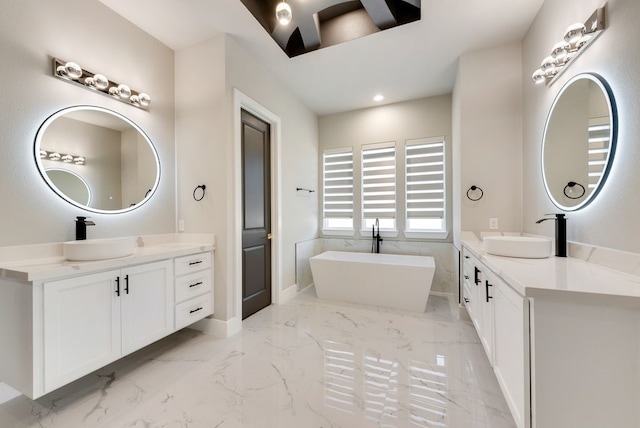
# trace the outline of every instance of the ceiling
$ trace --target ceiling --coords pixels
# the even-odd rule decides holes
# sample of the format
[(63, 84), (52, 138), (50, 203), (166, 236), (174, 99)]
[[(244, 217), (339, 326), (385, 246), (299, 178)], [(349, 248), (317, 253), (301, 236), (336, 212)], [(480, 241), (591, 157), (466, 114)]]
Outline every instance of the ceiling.
[[(292, 90), (303, 103), (320, 116), (338, 112), (374, 106), (373, 95), (380, 93), (386, 97), (383, 104), (451, 93), (454, 84), (458, 57), (463, 53), (521, 40), (545, 0), (421, 0), (421, 20), (394, 28), (290, 58), (274, 40), (240, 0), (99, 0), (104, 4), (173, 49), (178, 50), (225, 33), (231, 35), (251, 54)], [(288, 0), (295, 14), (295, 3), (309, 3), (323, 0)]]

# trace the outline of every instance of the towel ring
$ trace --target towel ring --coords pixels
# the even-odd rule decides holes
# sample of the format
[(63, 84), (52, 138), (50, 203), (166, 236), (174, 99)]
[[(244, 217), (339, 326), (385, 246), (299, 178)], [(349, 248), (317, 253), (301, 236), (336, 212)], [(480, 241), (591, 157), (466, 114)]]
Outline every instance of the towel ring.
[[(204, 198), (205, 194), (206, 185), (202, 184), (204, 185), (199, 185), (195, 188), (193, 192), (193, 196), (194, 200), (199, 201), (200, 201)], [(201, 189), (201, 196), (198, 198), (196, 195), (198, 189)]]
[[(578, 199), (585, 195), (585, 188), (579, 183), (573, 181), (569, 181), (567, 185), (565, 186), (563, 191), (565, 196), (570, 199)], [(580, 187), (582, 191), (580, 195), (576, 196), (571, 196), (566, 192), (569, 191), (567, 190), (572, 191), (575, 186), (579, 186)]]
[[(467, 198), (472, 201), (479, 201), (483, 196), (483, 191), (480, 187), (473, 185), (467, 190), (466, 194)], [(480, 195), (477, 199), (476, 197), (475, 199), (470, 196), (470, 192), (475, 191), (478, 190), (480, 191)]]

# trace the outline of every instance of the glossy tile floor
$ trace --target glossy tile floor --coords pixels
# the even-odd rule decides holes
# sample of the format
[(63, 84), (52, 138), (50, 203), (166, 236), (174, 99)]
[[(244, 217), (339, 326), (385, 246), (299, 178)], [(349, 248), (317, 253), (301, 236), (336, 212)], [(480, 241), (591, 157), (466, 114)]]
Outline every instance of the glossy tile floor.
[(228, 339), (218, 339), (186, 329), (34, 402), (22, 395), (0, 404), (0, 427), (44, 427), (48, 428), (105, 427), (147, 428), (156, 427), (220, 428), (237, 427), (276, 428), (445, 427), (462, 428), (483, 427), (498, 428), (515, 426), (473, 327), (457, 319), (457, 305), (446, 298), (431, 296), (426, 314), (418, 314), (317, 300), (311, 288), (283, 306), (272, 306), (245, 320), (242, 332)]

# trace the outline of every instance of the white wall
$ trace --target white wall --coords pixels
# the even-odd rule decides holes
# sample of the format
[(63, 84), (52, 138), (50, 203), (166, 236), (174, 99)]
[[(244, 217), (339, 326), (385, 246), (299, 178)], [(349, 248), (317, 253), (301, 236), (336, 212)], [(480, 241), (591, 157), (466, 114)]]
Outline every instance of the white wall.
[[(97, 223), (89, 232), (89, 237), (109, 237), (173, 232), (175, 228), (173, 51), (98, 2), (79, 0), (62, 0), (56, 1), (24, 0), (17, 2), (3, 1), (0, 7), (0, 51), (3, 57), (0, 73), (2, 80), (0, 127), (0, 198), (3, 208), (3, 220), (0, 224), (0, 246), (74, 240), (74, 217), (87, 214)], [(147, 204), (129, 213), (114, 215), (88, 213), (69, 204), (52, 192), (38, 173), (33, 154), (34, 139), (39, 126), (50, 115), (63, 108), (80, 104), (96, 105), (114, 110), (128, 117), (144, 129), (156, 146), (161, 160), (162, 174), (158, 192)], [(151, 110), (147, 112), (98, 93), (69, 84), (52, 76), (52, 56), (77, 63), (91, 71), (104, 73), (109, 78), (150, 94), (152, 98)]]
[(568, 214), (568, 240), (622, 250), (640, 252), (640, 225), (638, 218), (640, 203), (637, 193), (640, 180), (640, 148), (637, 137), (640, 133), (640, 98), (640, 50), (637, 45), (640, 38), (640, 3), (636, 0), (608, 0), (607, 5), (607, 29), (570, 65), (568, 70), (550, 87), (532, 84), (530, 76), (571, 23), (585, 21), (595, 9), (604, 3), (600, 0), (547, 0), (544, 4), (523, 41), (524, 153), (523, 189), (524, 193), (524, 231), (553, 236), (553, 222), (546, 222), (536, 226), (535, 221), (545, 213), (560, 212), (550, 201), (546, 194), (542, 180), (540, 154), (545, 120), (554, 98), (566, 81), (578, 73), (587, 72), (597, 73), (609, 82), (617, 105), (619, 120), (617, 151), (609, 178), (597, 198), (586, 208)]
[[(353, 147), (354, 159), (354, 202), (354, 227), (359, 228), (361, 215), (359, 200), (361, 195), (357, 177), (360, 176), (360, 165), (358, 160), (361, 156), (361, 148), (363, 144), (396, 141), (397, 160), (396, 171), (404, 171), (404, 145), (406, 140), (427, 137), (437, 137), (444, 136), (446, 145), (446, 158), (451, 161), (451, 95), (444, 95), (436, 97), (427, 98), (334, 114), (321, 117), (319, 121), (319, 138), (320, 154), (324, 150), (334, 148)], [(450, 188), (452, 173), (451, 168), (447, 168), (446, 173), (447, 196), (446, 219), (449, 231), (451, 230), (452, 218), (451, 192)], [(404, 179), (399, 178), (397, 184), (397, 207), (404, 207)], [(404, 230), (404, 218), (397, 218), (397, 229), (401, 232), (397, 235), (401, 238)], [(317, 186), (322, 189), (321, 177), (319, 174)], [(322, 170), (322, 157), (320, 157), (318, 169)], [(451, 243), (451, 233), (446, 240)], [(319, 218), (319, 227), (321, 227), (322, 218)], [(317, 197), (322, 198), (321, 191)], [(370, 231), (365, 236), (369, 237)], [(359, 236), (358, 230), (355, 236)]]
[[(454, 162), (456, 188), (455, 201), (460, 217), (455, 219), (456, 226), (454, 240), (456, 247), (460, 248), (460, 231), (488, 231), (490, 218), (499, 218), (499, 231), (521, 231), (522, 201), (521, 179), (522, 173), (522, 75), (520, 42), (466, 54), (460, 57), (454, 92), (454, 148), (456, 155)], [(472, 202), (467, 198), (466, 192), (473, 185), (479, 186), (485, 193), (480, 201)], [(470, 195), (478, 198), (478, 193)]]
[[(295, 96), (265, 68), (254, 60), (232, 37), (224, 35), (176, 53), (176, 78), (179, 217), (185, 220), (185, 231), (216, 233), (217, 249), (215, 256), (215, 319), (228, 320), (236, 316), (235, 307), (237, 302), (236, 283), (239, 279), (234, 277), (234, 252), (239, 257), (239, 250), (234, 247), (234, 219), (241, 214), (236, 212), (233, 204), (236, 181), (233, 169), (234, 137), (233, 92), (235, 87), (279, 117), (282, 125), (281, 144), (281, 181), (282, 209), (281, 213), (282, 233), (282, 273), (278, 287), (283, 290), (295, 284), (295, 243), (317, 237), (317, 198), (299, 197), (295, 187), (316, 187), (318, 172), (317, 118), (311, 111), (299, 102)], [(195, 202), (192, 197), (193, 188), (201, 183), (207, 185), (207, 195), (203, 201)]]

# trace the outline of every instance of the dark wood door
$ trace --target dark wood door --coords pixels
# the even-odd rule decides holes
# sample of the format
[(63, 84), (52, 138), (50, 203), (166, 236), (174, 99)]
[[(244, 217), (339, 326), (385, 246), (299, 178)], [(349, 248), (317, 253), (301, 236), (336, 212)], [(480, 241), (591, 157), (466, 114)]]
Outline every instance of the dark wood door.
[(241, 121), (242, 125), (242, 176), (243, 204), (242, 257), (243, 262), (242, 275), (243, 293), (242, 320), (271, 304), (271, 217), (270, 188), (270, 126), (266, 123), (242, 109)]

